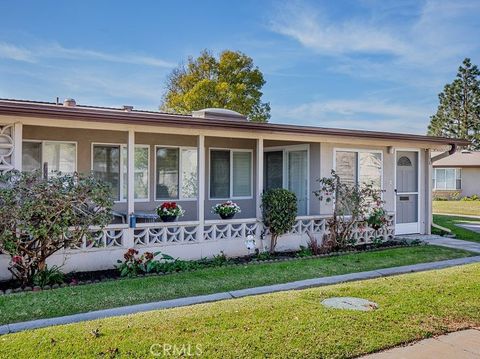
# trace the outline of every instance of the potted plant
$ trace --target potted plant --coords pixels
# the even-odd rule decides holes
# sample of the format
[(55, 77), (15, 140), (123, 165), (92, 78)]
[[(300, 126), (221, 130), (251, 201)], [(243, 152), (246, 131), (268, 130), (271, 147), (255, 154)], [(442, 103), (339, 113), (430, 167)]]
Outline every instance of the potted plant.
[(163, 202), (157, 209), (157, 213), (160, 218), (163, 222), (174, 222), (179, 216), (183, 216), (185, 212), (176, 202)]
[(232, 201), (228, 201), (220, 204), (216, 204), (212, 209), (214, 213), (218, 214), (222, 219), (231, 219), (234, 217), (236, 213), (240, 213), (241, 211), (240, 207), (234, 202)]

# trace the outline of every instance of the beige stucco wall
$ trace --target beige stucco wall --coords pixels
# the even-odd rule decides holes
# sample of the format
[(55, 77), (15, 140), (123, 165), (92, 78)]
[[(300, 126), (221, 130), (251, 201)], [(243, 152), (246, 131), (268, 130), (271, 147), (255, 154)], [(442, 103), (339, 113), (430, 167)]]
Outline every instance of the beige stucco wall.
[(480, 168), (467, 168), (463, 167), (462, 170), (462, 190), (461, 192), (462, 196), (471, 196), (475, 194), (480, 196)]

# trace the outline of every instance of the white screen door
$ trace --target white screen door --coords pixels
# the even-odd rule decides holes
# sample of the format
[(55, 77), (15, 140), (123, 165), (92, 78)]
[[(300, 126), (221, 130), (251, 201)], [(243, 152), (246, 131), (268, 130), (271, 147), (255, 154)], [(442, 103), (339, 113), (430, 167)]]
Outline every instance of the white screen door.
[(419, 233), (419, 153), (416, 151), (396, 151), (396, 190), (396, 225), (395, 230), (396, 234)]

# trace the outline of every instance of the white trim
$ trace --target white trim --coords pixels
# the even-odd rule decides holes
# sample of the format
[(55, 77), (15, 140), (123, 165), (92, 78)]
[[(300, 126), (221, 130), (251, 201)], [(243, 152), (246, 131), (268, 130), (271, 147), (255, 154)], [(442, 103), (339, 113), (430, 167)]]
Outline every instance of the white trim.
[[(154, 193), (153, 202), (162, 202), (175, 200), (176, 201), (197, 201), (198, 197), (198, 193), (200, 190), (198, 185), (198, 177), (197, 179), (197, 196), (190, 198), (181, 196), (183, 183), (182, 182), (182, 156), (181, 151), (185, 149), (188, 150), (193, 150), (197, 151), (197, 178), (199, 174), (198, 151), (199, 153), (198, 147), (190, 146), (159, 145), (154, 145)], [(157, 148), (173, 148), (178, 149), (178, 194), (177, 198), (163, 198), (157, 199), (156, 189), (157, 185)]]
[(22, 171), (22, 167), (23, 145), (22, 139), (23, 135), (23, 124), (18, 122), (16, 122), (13, 127), (13, 143), (14, 147), (12, 156), (13, 160), (12, 163), (13, 167), (17, 170)]
[[(134, 213), (135, 209), (134, 179), (135, 165), (135, 131), (131, 129), (128, 132), (127, 157), (127, 212), (129, 216)], [(121, 160), (120, 171), (120, 176), (123, 177), (122, 168), (123, 170), (123, 164)], [(123, 150), (122, 146), (120, 146), (120, 159), (122, 159), (122, 154)]]
[(202, 242), (204, 239), (204, 233), (205, 211), (205, 164), (206, 160), (205, 151), (205, 135), (199, 135), (197, 145), (197, 185), (198, 186), (197, 191), (198, 200), (197, 205), (198, 215), (197, 213), (199, 225), (197, 231), (197, 241)]
[[(397, 223), (397, 215), (395, 215), (395, 234), (405, 234), (420, 233), (420, 227), (421, 223), (420, 219), (421, 215), (421, 201), (423, 197), (421, 194), (421, 181), (422, 161), (421, 150), (417, 148), (395, 148), (394, 155), (394, 189), (395, 187), (394, 196), (394, 208), (396, 214), (397, 208), (397, 197), (402, 194), (409, 195), (417, 195), (417, 222), (407, 223)], [(397, 152), (416, 152), (418, 156), (417, 159), (417, 192), (403, 192), (399, 193), (397, 190)]]
[(288, 168), (289, 164), (288, 159), (288, 153), (298, 151), (307, 151), (307, 188), (306, 199), (307, 215), (311, 214), (310, 213), (310, 169), (311, 165), (310, 158), (310, 144), (290, 145), (278, 146), (268, 147), (264, 148), (264, 152), (282, 152), (282, 188), (288, 189), (289, 185), (288, 180)]
[[(123, 193), (124, 183), (124, 172), (123, 170), (125, 157), (122, 155), (123, 149), (127, 149), (127, 159), (128, 157), (128, 145), (124, 143), (93, 142), (92, 142), (90, 147), (91, 161), (90, 165), (90, 169), (93, 173), (93, 162), (94, 146), (109, 146), (114, 147), (118, 146), (120, 150), (120, 163), (119, 196), (119, 200), (114, 200), (114, 203), (127, 203), (128, 190), (127, 194)], [(150, 156), (150, 145), (146, 144), (135, 144), (134, 147), (137, 148), (148, 148), (148, 169), (147, 167), (148, 174), (147, 178), (148, 184), (148, 198), (134, 199), (134, 202), (139, 203), (145, 203), (150, 202), (150, 179), (151, 175)], [(128, 169), (127, 171), (127, 179), (128, 177)], [(128, 167), (128, 161), (127, 164)], [(128, 188), (128, 182), (127, 185)]]
[[(208, 176), (208, 200), (214, 201), (237, 200), (245, 200), (254, 198), (253, 193), (253, 150), (251, 149), (224, 148), (218, 147), (209, 147), (208, 156), (209, 161)], [(211, 197), (211, 180), (210, 182), (211, 174), (211, 167), (212, 169), (211, 160), (211, 150), (216, 151), (229, 151), (230, 179), (229, 183), (230, 187), (230, 192), (229, 197), (223, 198), (217, 198)], [(250, 176), (250, 196), (246, 196), (234, 197), (233, 194), (233, 152), (250, 152)]]
[(257, 220), (261, 220), (262, 217), (261, 200), (264, 187), (264, 180), (263, 176), (264, 172), (264, 143), (263, 138), (258, 138), (256, 145), (256, 214)]

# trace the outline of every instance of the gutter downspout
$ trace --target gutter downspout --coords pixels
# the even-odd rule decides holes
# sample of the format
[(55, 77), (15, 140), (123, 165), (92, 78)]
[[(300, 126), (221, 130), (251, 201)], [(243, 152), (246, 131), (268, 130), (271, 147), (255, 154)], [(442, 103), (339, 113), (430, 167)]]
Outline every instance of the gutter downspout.
[(439, 160), (454, 154), (457, 150), (457, 145), (454, 143), (451, 144), (451, 148), (450, 150), (439, 154), (431, 158), (431, 163), (433, 163)]

